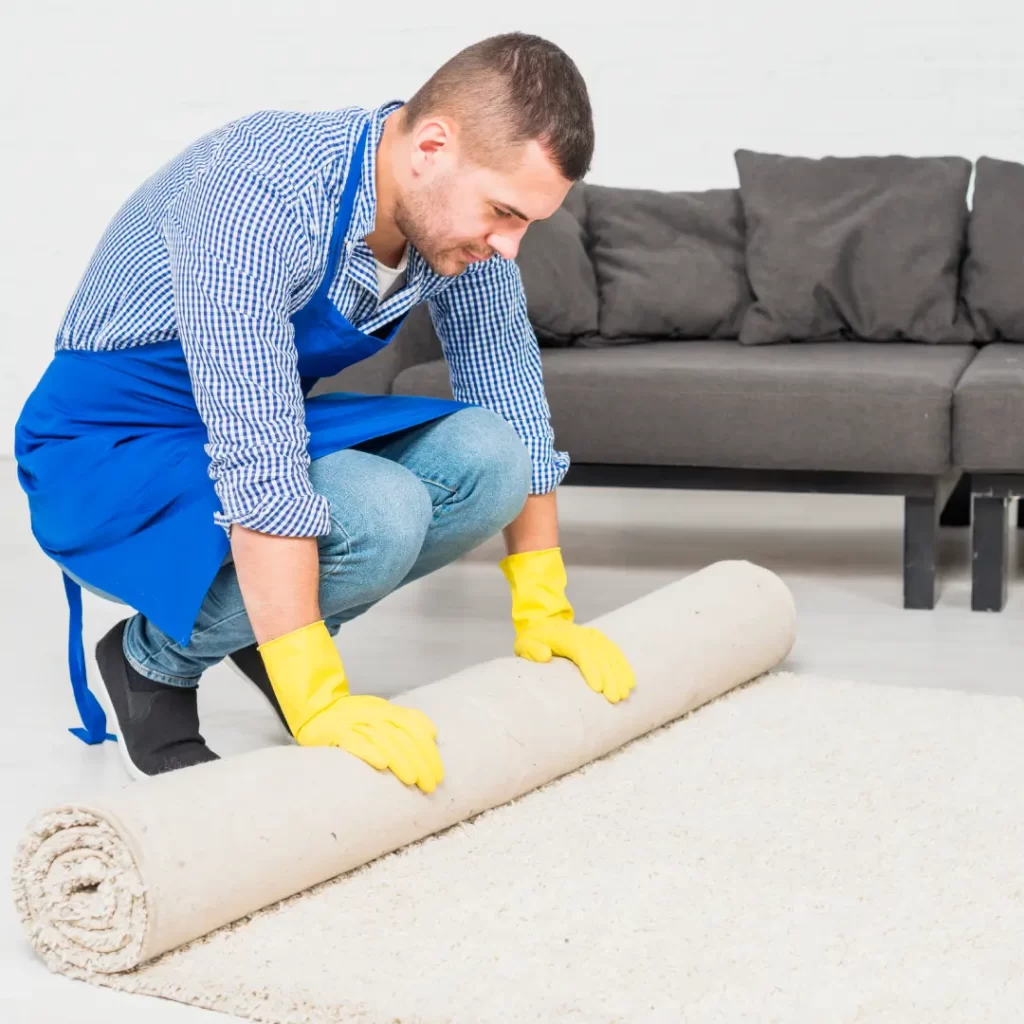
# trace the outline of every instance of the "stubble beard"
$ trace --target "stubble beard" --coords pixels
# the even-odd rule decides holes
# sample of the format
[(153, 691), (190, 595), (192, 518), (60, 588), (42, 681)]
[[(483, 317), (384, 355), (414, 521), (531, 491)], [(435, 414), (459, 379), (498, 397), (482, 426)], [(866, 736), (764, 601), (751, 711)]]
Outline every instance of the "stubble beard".
[(447, 220), (443, 201), (437, 192), (427, 194), (410, 197), (401, 197), (397, 200), (394, 217), (396, 225), (410, 245), (414, 247), (435, 273), (441, 276), (455, 276), (465, 269), (466, 264), (461, 247), (441, 248), (430, 239), (445, 236)]

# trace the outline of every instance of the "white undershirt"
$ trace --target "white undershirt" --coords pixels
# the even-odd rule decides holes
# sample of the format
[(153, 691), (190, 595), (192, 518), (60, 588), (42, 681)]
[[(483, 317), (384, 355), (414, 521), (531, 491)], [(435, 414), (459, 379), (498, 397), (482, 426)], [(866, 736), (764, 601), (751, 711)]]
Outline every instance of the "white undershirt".
[(400, 279), (404, 277), (408, 261), (408, 244), (404, 249), (398, 266), (394, 268), (388, 267), (375, 258), (374, 259), (378, 286), (379, 302), (383, 303), (391, 293), (401, 287)]

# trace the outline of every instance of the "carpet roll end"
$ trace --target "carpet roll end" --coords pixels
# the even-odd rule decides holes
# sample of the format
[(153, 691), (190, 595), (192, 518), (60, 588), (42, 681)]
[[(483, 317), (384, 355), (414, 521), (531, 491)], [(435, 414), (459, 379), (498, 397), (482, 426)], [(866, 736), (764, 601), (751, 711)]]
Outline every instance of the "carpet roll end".
[(51, 971), (74, 976), (117, 973), (133, 969), (142, 961), (149, 916), (143, 880), (127, 843), (109, 821), (84, 808), (66, 807), (39, 815), (26, 830), (15, 852), (12, 881), (16, 910), (28, 940)]

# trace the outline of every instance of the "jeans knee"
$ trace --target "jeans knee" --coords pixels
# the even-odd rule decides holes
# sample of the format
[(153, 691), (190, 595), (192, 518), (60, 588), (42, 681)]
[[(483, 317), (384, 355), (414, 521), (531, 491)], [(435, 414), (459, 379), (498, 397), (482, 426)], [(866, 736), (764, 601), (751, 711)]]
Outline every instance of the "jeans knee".
[(341, 493), (330, 494), (332, 527), (330, 536), (322, 539), (320, 547), (321, 579), (321, 600), (326, 612), (337, 605), (345, 606), (378, 600), (396, 588), (410, 571), (424, 544), (433, 511), (430, 495), (416, 476), (398, 464), (380, 458), (358, 466), (359, 471), (348, 478)]
[(532, 463), (528, 449), (519, 435), (505, 419), (487, 410), (477, 407), (460, 411), (454, 418), (458, 426), (458, 445), (464, 490), (477, 501), (495, 531), (502, 529), (515, 519), (523, 509), (531, 488)]

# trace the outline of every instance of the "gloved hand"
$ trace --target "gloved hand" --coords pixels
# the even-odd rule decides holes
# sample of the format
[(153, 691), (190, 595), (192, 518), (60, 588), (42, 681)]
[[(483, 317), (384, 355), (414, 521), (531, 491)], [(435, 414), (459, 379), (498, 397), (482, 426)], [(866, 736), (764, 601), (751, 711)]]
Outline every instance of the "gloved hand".
[(576, 664), (588, 685), (613, 703), (626, 698), (635, 685), (634, 673), (621, 650), (599, 630), (574, 624), (574, 612), (565, 594), (567, 579), (560, 548), (552, 548), (539, 551), (517, 553), (502, 559), (500, 566), (511, 588), (513, 621), (516, 633), (514, 648), (516, 655), (537, 662), (548, 662), (554, 656), (567, 658)]
[(350, 695), (342, 659), (322, 620), (268, 642), (258, 648), (289, 727), (300, 746), (338, 746), (379, 770), (388, 769), (408, 786), (414, 784), (428, 794), (443, 780), (443, 768), (435, 742), (437, 731), (430, 719), (420, 710), (398, 706), (376, 696)]

